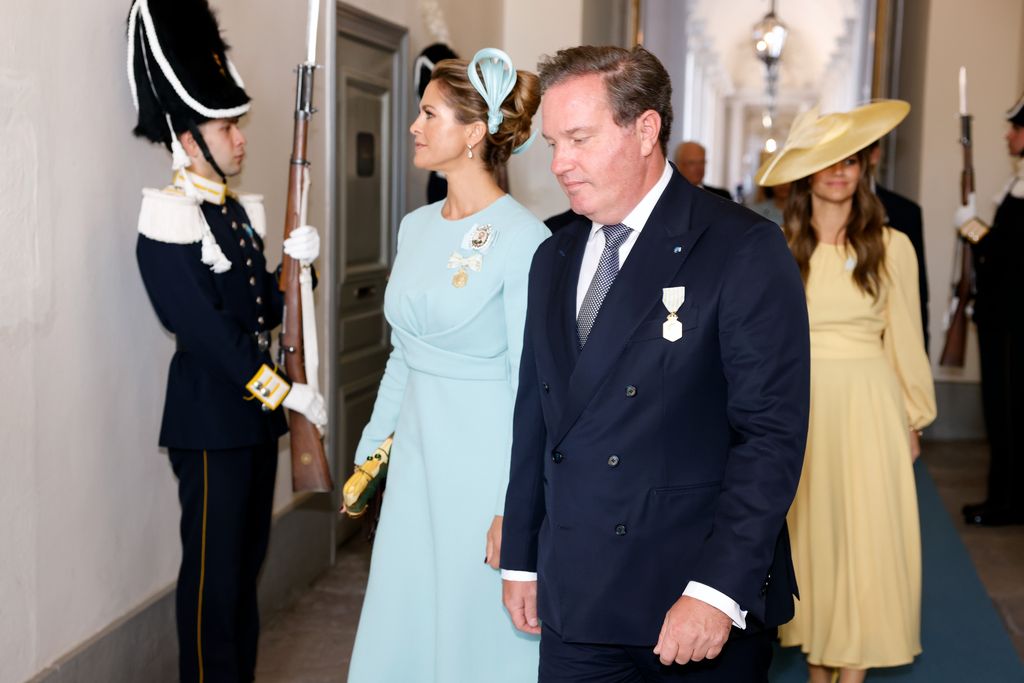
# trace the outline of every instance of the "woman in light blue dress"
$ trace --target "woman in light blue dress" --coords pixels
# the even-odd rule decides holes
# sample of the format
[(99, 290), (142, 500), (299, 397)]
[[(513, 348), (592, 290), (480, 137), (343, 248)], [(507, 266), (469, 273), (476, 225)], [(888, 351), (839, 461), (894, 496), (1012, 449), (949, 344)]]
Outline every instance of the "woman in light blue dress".
[(393, 330), (391, 353), (371, 417), (354, 455), (359, 463), (387, 436), (394, 432), (386, 493), (375, 540), (369, 580), (349, 672), (348, 683), (526, 683), (537, 679), (538, 640), (516, 631), (502, 605), (498, 565), (501, 523), (509, 468), (512, 417), (525, 318), (528, 274), (534, 250), (550, 234), (539, 220), (498, 187), (491, 172), (530, 140), (531, 120), (541, 98), (536, 75), (514, 69), (505, 53), (481, 50), (469, 68), (463, 59), (439, 62), (421, 101), (420, 114), (410, 128), (415, 140), (415, 166), (443, 172), (448, 180), (448, 198), (407, 214), (400, 226), (396, 258), (385, 296), (384, 312)]

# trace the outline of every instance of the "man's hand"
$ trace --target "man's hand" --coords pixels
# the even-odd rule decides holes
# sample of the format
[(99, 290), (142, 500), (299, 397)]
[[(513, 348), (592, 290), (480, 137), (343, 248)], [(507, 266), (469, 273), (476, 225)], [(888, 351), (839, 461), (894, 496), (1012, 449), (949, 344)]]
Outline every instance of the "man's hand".
[(485, 561), (492, 569), (499, 570), (499, 566), (501, 545), (503, 516), (495, 516), (486, 535)]
[(918, 431), (911, 428), (910, 433), (910, 446), (912, 462), (917, 460), (921, 453), (920, 438)]
[(526, 633), (537, 635), (541, 633), (540, 623), (537, 614), (537, 581), (515, 581), (503, 580), (503, 599), (504, 605), (510, 614), (514, 625), (517, 629)]
[(722, 611), (695, 598), (683, 595), (670, 609), (666, 615), (654, 653), (658, 655), (662, 664), (667, 665), (674, 663), (685, 664), (689, 662), (715, 658), (719, 655), (728, 638), (732, 623), (730, 618)]

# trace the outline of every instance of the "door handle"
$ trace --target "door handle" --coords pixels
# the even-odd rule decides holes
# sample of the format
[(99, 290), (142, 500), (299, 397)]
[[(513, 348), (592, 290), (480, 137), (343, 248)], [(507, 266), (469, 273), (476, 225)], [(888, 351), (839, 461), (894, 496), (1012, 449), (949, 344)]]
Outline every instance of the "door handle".
[(356, 300), (364, 299), (372, 297), (376, 294), (377, 290), (377, 285), (367, 285), (356, 288)]

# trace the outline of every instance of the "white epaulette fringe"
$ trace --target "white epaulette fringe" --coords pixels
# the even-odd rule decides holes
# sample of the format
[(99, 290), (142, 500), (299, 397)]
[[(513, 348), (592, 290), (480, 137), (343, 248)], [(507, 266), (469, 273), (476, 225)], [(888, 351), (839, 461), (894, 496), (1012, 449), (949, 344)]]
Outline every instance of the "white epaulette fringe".
[(174, 192), (152, 188), (144, 188), (138, 223), (139, 232), (149, 238), (160, 242), (176, 244), (187, 244), (200, 242), (207, 227), (198, 199)]
[(241, 205), (248, 216), (251, 226), (254, 231), (261, 239), (265, 239), (266, 235), (266, 220), (263, 195), (257, 194), (240, 193), (235, 195), (237, 200)]
[(138, 229), (141, 234), (156, 241), (173, 244), (189, 244), (202, 242), (201, 261), (216, 273), (223, 273), (230, 269), (231, 263), (217, 244), (200, 208), (201, 200), (195, 197), (179, 194), (174, 190), (159, 190), (152, 188), (144, 188), (138, 223)]
[[(1003, 194), (1009, 193), (1013, 198), (1024, 198), (1024, 157), (1017, 160), (1015, 175), (1010, 180), (1006, 190)], [(996, 203), (1003, 201), (1001, 197)]]

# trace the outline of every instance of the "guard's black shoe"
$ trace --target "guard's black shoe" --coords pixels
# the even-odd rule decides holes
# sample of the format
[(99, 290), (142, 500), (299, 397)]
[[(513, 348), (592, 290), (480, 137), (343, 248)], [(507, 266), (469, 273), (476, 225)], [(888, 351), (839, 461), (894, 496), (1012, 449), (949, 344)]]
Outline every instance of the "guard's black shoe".
[(1009, 525), (1024, 524), (1024, 513), (1000, 508), (987, 507), (976, 511), (969, 515), (965, 515), (965, 521), (967, 524), (980, 526), (1004, 526)]
[(965, 504), (962, 508), (962, 513), (965, 517), (974, 515), (974, 514), (990, 507), (991, 505), (988, 500), (979, 503)]

